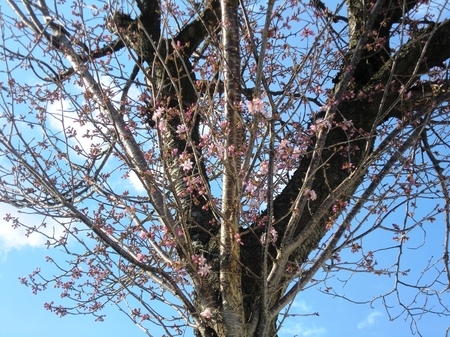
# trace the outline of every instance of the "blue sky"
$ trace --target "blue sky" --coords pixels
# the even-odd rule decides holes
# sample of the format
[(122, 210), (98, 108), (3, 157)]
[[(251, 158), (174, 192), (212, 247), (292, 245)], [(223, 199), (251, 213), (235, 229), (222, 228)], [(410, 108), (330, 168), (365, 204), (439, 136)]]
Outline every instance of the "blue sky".
[[(15, 234), (14, 245), (9, 238), (5, 238), (5, 227), (9, 225), (1, 221), (0, 247), (7, 248), (2, 250), (0, 264), (0, 336), (37, 337), (43, 336), (50, 337), (79, 337), (81, 333), (84, 337), (105, 336), (144, 336), (141, 330), (113, 306), (106, 307), (105, 312), (107, 316), (104, 322), (95, 322), (93, 317), (85, 316), (68, 316), (60, 318), (44, 309), (44, 303), (53, 300), (58, 301), (59, 293), (51, 289), (33, 296), (30, 289), (20, 284), (17, 278), (27, 275), (38, 266), (45, 270), (45, 255), (59, 255), (58, 249), (46, 249), (38, 238), (27, 238)], [(299, 316), (288, 320), (281, 329), (280, 336), (317, 337), (326, 337), (345, 336), (349, 337), (372, 336), (396, 337), (411, 336), (409, 324), (401, 318), (393, 322), (389, 321), (387, 314), (380, 302), (375, 302), (373, 308), (368, 305), (357, 305), (342, 299), (323, 294), (314, 287), (303, 292), (298, 296), (291, 309), (292, 314), (306, 315), (318, 312), (320, 316)], [(390, 288), (391, 278), (366, 275), (359, 280), (351, 280), (345, 288), (338, 282), (334, 282), (335, 289), (357, 300), (370, 298), (371, 294), (376, 294)], [(420, 322), (423, 336), (441, 336), (450, 324), (450, 320), (433, 315), (423, 316)], [(0, 212), (5, 212), (8, 208), (1, 203)], [(415, 264), (416, 260), (410, 259), (405, 262)]]

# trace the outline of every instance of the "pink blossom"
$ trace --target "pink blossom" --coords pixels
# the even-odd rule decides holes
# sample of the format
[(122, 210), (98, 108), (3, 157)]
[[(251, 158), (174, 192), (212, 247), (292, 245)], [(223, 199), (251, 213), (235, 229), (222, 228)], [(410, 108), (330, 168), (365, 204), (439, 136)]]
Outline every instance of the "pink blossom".
[(266, 113), (263, 100), (260, 98), (255, 98), (251, 101), (247, 101), (247, 106), (249, 114), (253, 115), (257, 113), (262, 113), (260, 114), (266, 115)]
[(272, 244), (275, 244), (277, 241), (278, 237), (278, 233), (273, 226), (270, 231), (271, 241)]
[(193, 164), (191, 160), (189, 159), (187, 159), (181, 163), (181, 167), (182, 167), (184, 171), (189, 171), (193, 168)]
[(197, 262), (198, 260), (198, 265), (202, 266), (206, 264), (206, 258), (202, 255), (198, 257)]
[(217, 151), (216, 152), (216, 147), (213, 143), (209, 143), (211, 144), (208, 144), (208, 153), (211, 155), (216, 153)]
[(180, 41), (178, 40), (177, 39), (176, 44), (173, 40), (172, 43), (172, 47), (176, 50), (183, 50), (183, 46), (182, 46)]
[(194, 264), (197, 264), (199, 268), (198, 270), (198, 274), (199, 274), (203, 277), (210, 273), (210, 269), (211, 271), (211, 266), (206, 263), (207, 262), (206, 258), (202, 255), (192, 255), (191, 258)]
[(192, 255), (191, 258), (193, 262), (194, 263), (200, 266), (204, 265), (206, 262), (206, 257), (205, 259), (203, 255)]
[(222, 130), (224, 130), (228, 128), (229, 124), (229, 122), (227, 121), (221, 121), (219, 125)]
[(268, 173), (269, 164), (268, 161), (264, 161), (262, 162), (261, 162), (259, 170), (259, 174), (264, 176), (265, 175)]
[(190, 171), (193, 167), (193, 162), (191, 161), (190, 156), (188, 153), (184, 152), (179, 158), (179, 161), (180, 165), (185, 172)]
[(355, 168), (354, 167), (353, 163), (345, 162), (344, 164), (343, 162), (342, 169), (345, 170), (351, 171)]
[[(278, 233), (274, 227), (271, 227), (270, 232), (270, 234), (269, 239), (272, 244), (275, 244), (277, 242), (278, 238)], [(260, 240), (262, 244), (264, 244), (266, 240), (267, 233), (263, 233)]]
[(181, 124), (177, 126), (177, 132), (176, 130), (177, 134), (181, 137), (185, 137), (184, 136), (188, 131), (188, 129), (186, 125), (182, 124)]
[(305, 37), (311, 36), (314, 36), (315, 34), (314, 32), (307, 27), (306, 27), (302, 30), (301, 35)]
[(141, 318), (141, 322), (145, 320), (150, 320), (150, 316), (147, 314), (143, 314)]
[(280, 149), (278, 150), (283, 150), (288, 148), (289, 146), (289, 141), (287, 139), (283, 139), (280, 143), (278, 147)]
[(156, 109), (153, 114), (152, 119), (152, 120), (156, 122), (156, 121), (158, 121), (156, 120), (161, 118), (165, 111), (166, 110), (162, 107), (160, 107)]
[(330, 128), (331, 126), (330, 122), (327, 120), (321, 119), (321, 118), (316, 120), (315, 124), (311, 125), (310, 128), (313, 131), (321, 131), (319, 130)]
[(283, 139), (278, 146), (277, 153), (276, 152), (277, 158), (285, 160), (289, 159), (291, 157), (292, 151), (290, 141)]
[(223, 158), (225, 151), (225, 149), (222, 143), (216, 143), (215, 152), (221, 160), (221, 158)]
[(342, 124), (341, 126), (343, 130), (348, 130), (352, 128), (353, 126), (352, 120), (348, 120), (344, 119), (341, 124)]
[(317, 199), (317, 195), (315, 191), (314, 190), (310, 190), (308, 189), (304, 192), (306, 193), (304, 194), (309, 196), (309, 200), (312, 200), (313, 201)]
[(166, 132), (168, 131), (167, 126), (167, 121), (165, 119), (161, 119), (158, 124), (158, 129), (162, 132)]
[(210, 309), (211, 308), (205, 308), (200, 314), (200, 316), (208, 320), (212, 318), (213, 315)]
[(412, 95), (412, 91), (409, 91), (404, 97), (405, 100), (407, 101), (411, 99)]
[(211, 266), (210, 266), (206, 264), (204, 265), (200, 267), (199, 268), (199, 269), (198, 273), (203, 277), (209, 274), (210, 270), (211, 270)]
[(242, 241), (241, 237), (239, 233), (235, 234), (234, 237), (235, 241), (241, 245), (245, 245), (244, 244)]
[(134, 205), (131, 206), (126, 209), (126, 210), (128, 213), (134, 215), (136, 211), (136, 209)]
[(249, 180), (246, 185), (245, 189), (246, 193), (251, 194), (255, 191), (257, 187), (254, 183), (253, 180)]

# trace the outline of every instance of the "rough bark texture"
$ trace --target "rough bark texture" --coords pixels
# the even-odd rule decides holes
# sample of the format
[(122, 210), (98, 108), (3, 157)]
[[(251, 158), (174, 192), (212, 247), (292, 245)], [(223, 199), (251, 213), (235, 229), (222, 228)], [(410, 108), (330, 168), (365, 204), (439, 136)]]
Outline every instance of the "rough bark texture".
[[(225, 114), (230, 126), (225, 144), (227, 149), (223, 180), (222, 207), (223, 218), (221, 223), (220, 238), (220, 291), (222, 302), (223, 321), (226, 327), (227, 336), (245, 336), (241, 281), (240, 246), (233, 237), (239, 233), (240, 213), (240, 197), (241, 193), (240, 172), (241, 163), (239, 151), (242, 145), (243, 135), (240, 111), (240, 66), (239, 39), (238, 0), (221, 0), (223, 46), (224, 74), (224, 84)], [(237, 150), (228, 150), (232, 148)]]

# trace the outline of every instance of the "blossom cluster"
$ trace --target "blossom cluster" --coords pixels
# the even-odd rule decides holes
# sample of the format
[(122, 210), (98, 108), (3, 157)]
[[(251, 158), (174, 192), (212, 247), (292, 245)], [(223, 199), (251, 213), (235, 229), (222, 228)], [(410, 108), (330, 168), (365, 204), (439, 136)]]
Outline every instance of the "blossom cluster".
[(206, 258), (202, 255), (192, 255), (192, 257), (191, 258), (193, 263), (197, 265), (198, 269), (198, 274), (202, 277), (204, 277), (210, 273), (211, 267), (207, 262)]

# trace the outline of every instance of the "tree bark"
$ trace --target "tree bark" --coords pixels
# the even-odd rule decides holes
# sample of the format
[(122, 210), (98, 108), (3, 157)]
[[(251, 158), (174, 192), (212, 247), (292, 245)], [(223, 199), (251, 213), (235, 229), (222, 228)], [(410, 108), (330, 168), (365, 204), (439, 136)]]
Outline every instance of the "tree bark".
[(236, 235), (239, 235), (240, 220), (241, 177), (241, 158), (243, 150), (243, 127), (240, 112), (240, 62), (239, 39), (238, 0), (221, 0), (223, 51), (222, 63), (223, 62), (225, 114), (228, 127), (225, 145), (225, 155), (223, 178), (222, 211), (222, 217), (220, 235), (220, 292), (222, 300), (223, 319), (228, 336), (246, 336), (245, 330), (241, 283), (240, 244), (236, 241)]

